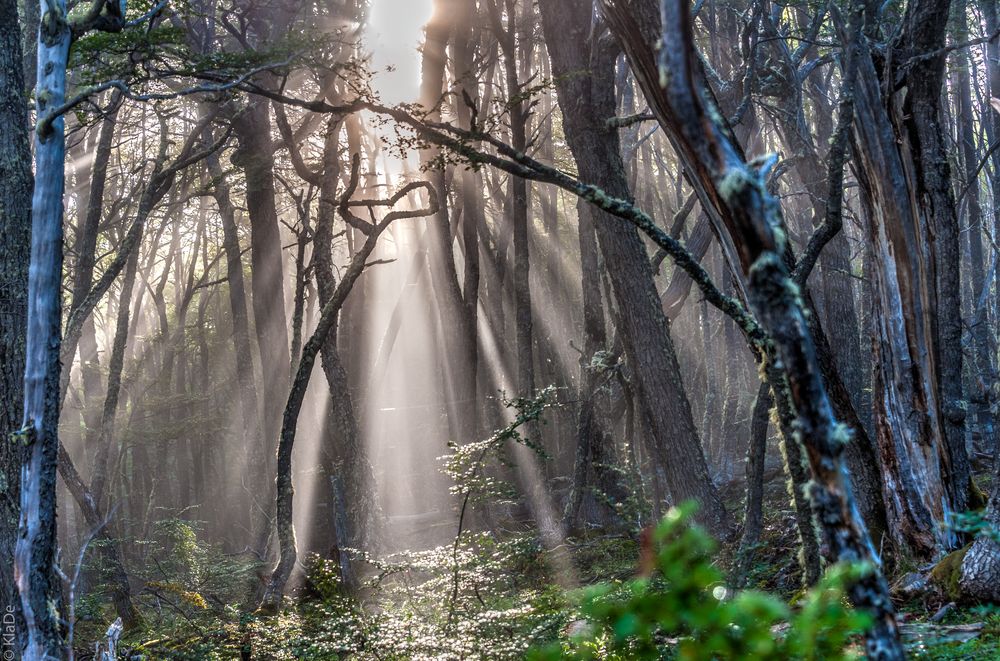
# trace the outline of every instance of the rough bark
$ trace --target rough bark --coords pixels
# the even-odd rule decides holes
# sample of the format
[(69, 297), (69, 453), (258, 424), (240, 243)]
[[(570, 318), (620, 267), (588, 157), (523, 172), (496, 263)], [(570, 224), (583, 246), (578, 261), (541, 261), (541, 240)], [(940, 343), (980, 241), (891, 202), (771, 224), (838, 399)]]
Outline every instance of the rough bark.
[[(958, 126), (964, 186), (965, 218), (968, 253), (968, 270), (972, 292), (971, 301), (973, 312), (969, 320), (973, 356), (970, 402), (976, 422), (973, 433), (980, 441), (980, 447), (992, 449), (994, 445), (994, 417), (991, 409), (993, 396), (992, 385), (998, 378), (993, 354), (995, 347), (987, 319), (980, 311), (979, 298), (987, 284), (983, 239), (983, 226), (986, 219), (982, 202), (978, 168), (979, 155), (976, 145), (971, 77), (975, 64), (967, 50), (960, 50), (956, 69), (957, 87), (956, 119)], [(966, 0), (958, 0), (954, 8), (958, 29), (954, 39), (959, 43), (967, 41), (969, 33)], [(984, 108), (988, 115), (995, 114), (993, 108)]]
[(742, 534), (735, 564), (729, 583), (737, 589), (745, 586), (747, 575), (763, 530), (763, 505), (764, 477), (770, 409), (773, 402), (769, 384), (763, 382), (758, 391), (751, 418), (750, 444), (747, 454), (746, 473), (746, 499)]
[[(76, 258), (74, 269), (70, 310), (80, 306), (92, 286), (100, 221), (103, 214), (105, 189), (118, 111), (122, 98), (121, 93), (116, 89), (111, 95), (100, 130), (93, 161), (85, 211), (76, 232), (77, 237), (74, 247)], [(88, 316), (83, 327), (78, 348), (84, 391), (86, 434), (86, 450), (91, 453), (99, 433), (100, 411), (97, 402), (101, 379), (98, 361), (98, 355), (93, 316)], [(71, 369), (65, 369), (61, 377), (63, 381), (69, 381)], [(64, 356), (69, 366), (74, 356)]]
[(870, 48), (861, 43), (855, 85), (854, 150), (862, 196), (870, 220), (868, 231), (875, 247), (871, 252), (875, 284), (873, 297), (875, 346), (873, 382), (876, 440), (879, 447), (890, 534), (899, 551), (930, 558), (953, 544), (939, 525), (949, 511), (964, 510), (971, 478), (964, 443), (964, 414), (961, 404), (961, 324), (958, 273), (958, 221), (950, 187), (950, 175), (939, 108), (944, 58), (919, 56), (943, 47), (949, 2), (925, 1), (908, 3), (902, 31), (894, 46), (892, 61), (899, 63), (881, 74), (907, 86), (886, 99)]
[(61, 658), (64, 652), (55, 605), (59, 597), (60, 587), (54, 570), (56, 543), (56, 471), (58, 460), (58, 437), (61, 324), (61, 281), (63, 257), (63, 206), (65, 155), (64, 119), (49, 114), (64, 103), (66, 90), (66, 70), (72, 34), (64, 0), (46, 3), (38, 41), (39, 76), (36, 99), (38, 122), (35, 134), (35, 182), (32, 201), (32, 224), (28, 297), (23, 428), (16, 440), (24, 445), (26, 455), (21, 468), (21, 481), (19, 532), (14, 554), (14, 565), (27, 633), (24, 657), (28, 659)]
[[(653, 447), (664, 459), (668, 491), (677, 503), (692, 498), (700, 503), (699, 519), (717, 534), (728, 534), (731, 522), (711, 481), (669, 331), (669, 323), (661, 308), (653, 279), (653, 272), (644, 246), (636, 231), (607, 216), (604, 212), (595, 211), (598, 238), (619, 307), (629, 312), (621, 317), (625, 353), (634, 373), (641, 413), (650, 422)], [(606, 119), (615, 116), (614, 79), (614, 52), (597, 46), (590, 38), (591, 13), (588, 7), (564, 0), (548, 0), (539, 4), (542, 21), (563, 116), (563, 128), (582, 177), (616, 198), (630, 200), (616, 129), (607, 127)], [(587, 69), (589, 76), (578, 75)]]
[(577, 205), (582, 277), (584, 340), (580, 361), (580, 382), (573, 478), (566, 516), (568, 529), (581, 530), (589, 526), (597, 526), (603, 529), (614, 529), (623, 523), (613, 504), (621, 501), (624, 491), (619, 474), (614, 468), (613, 438), (607, 429), (609, 410), (607, 377), (602, 368), (602, 356), (597, 352), (605, 352), (607, 342), (604, 311), (601, 299), (599, 257), (592, 211), (585, 202), (579, 201)]
[(992, 528), (992, 535), (982, 535), (975, 539), (963, 558), (960, 570), (959, 585), (962, 593), (973, 600), (985, 602), (1000, 603), (1000, 544), (996, 537), (1000, 532), (1000, 461), (994, 461), (992, 491), (988, 505), (985, 511), (985, 519)]
[[(0, 243), (0, 558), (12, 559), (17, 536), (20, 488), (21, 447), (5, 439), (22, 425), (28, 278), (28, 263), (23, 257), (30, 249), (32, 175), (27, 104), (25, 100), (22, 70), (21, 43), (16, 0), (0, 0), (0, 126), (4, 127), (0, 134), (0, 235), (3, 239)], [(0, 613), (14, 612), (18, 648), (24, 642), (25, 628), (11, 561), (0, 562)]]
[[(281, 404), (287, 397), (289, 366), (289, 344), (286, 323), (281, 240), (275, 203), (274, 151), (272, 147), (269, 105), (264, 99), (251, 97), (247, 108), (233, 124), (239, 141), (239, 148), (233, 157), (233, 164), (243, 169), (246, 180), (246, 204), (250, 222), (251, 301), (262, 372), (266, 377), (262, 386), (261, 440), (267, 445), (277, 436), (281, 417)], [(255, 466), (255, 479), (267, 484), (274, 460), (272, 452), (266, 447), (254, 455), (263, 457), (265, 463)], [(263, 527), (254, 541), (257, 550), (263, 552), (266, 541), (262, 536), (268, 527)]]
[[(721, 248), (726, 266), (732, 273), (738, 274), (748, 266), (740, 261), (730, 229), (733, 219), (714, 190), (711, 174), (675, 135), (676, 117), (660, 88), (654, 53), (650, 47), (659, 37), (660, 21), (654, 0), (628, 0), (632, 15), (626, 15), (617, 3), (605, 3), (605, 12), (612, 21), (612, 30), (624, 46), (637, 79), (657, 120), (674, 147), (685, 173), (710, 221), (713, 232)], [(846, 454), (858, 500), (858, 504), (868, 526), (877, 533), (885, 528), (875, 450), (853, 405), (850, 394), (839, 375), (834, 357), (807, 289), (804, 296), (809, 314), (807, 318), (819, 360), (837, 417), (852, 427), (854, 432)], [(737, 279), (739, 299), (745, 299), (743, 277)], [(733, 147), (742, 158), (744, 153), (740, 141), (736, 140)], [(792, 255), (790, 249), (784, 256), (790, 268)], [(741, 133), (750, 138), (745, 126)]]
[[(814, 475), (809, 494), (822, 529), (829, 559), (836, 561), (872, 561), (871, 544), (857, 517), (842, 455), (849, 433), (833, 414), (800, 296), (785, 264), (785, 237), (774, 229), (781, 226), (780, 209), (766, 188), (767, 164), (758, 169), (748, 166), (709, 94), (693, 40), (690, 4), (684, 0), (664, 0), (662, 4), (662, 46), (659, 58), (660, 79), (670, 111), (675, 141), (702, 170), (726, 218), (747, 278), (750, 305), (769, 334), (789, 386), (789, 394), (795, 410), (795, 423)], [(875, 568), (849, 587), (848, 593), (856, 606), (870, 612), (874, 622), (866, 634), (866, 648), (870, 659), (903, 659), (904, 654), (887, 585)], [(860, 21), (860, 11), (851, 21)]]
[[(321, 346), (321, 363), (329, 388), (334, 432), (331, 446), (328, 450), (333, 459), (331, 485), (334, 489), (332, 500), (337, 513), (336, 520), (344, 522), (337, 531), (337, 548), (373, 549), (378, 540), (380, 525), (379, 508), (374, 496), (376, 484), (372, 467), (369, 461), (359, 426), (347, 376), (337, 348), (338, 317), (334, 316), (333, 322)], [(322, 306), (336, 294), (337, 288), (332, 257), (333, 224), (337, 202), (336, 189), (339, 178), (338, 144), (341, 122), (332, 117), (328, 124), (324, 142), (322, 175), (315, 228), (313, 262), (320, 302)], [(347, 553), (340, 553), (341, 573), (347, 585), (356, 588), (358, 577), (351, 567)], [(338, 495), (335, 486), (339, 484), (343, 492)]]

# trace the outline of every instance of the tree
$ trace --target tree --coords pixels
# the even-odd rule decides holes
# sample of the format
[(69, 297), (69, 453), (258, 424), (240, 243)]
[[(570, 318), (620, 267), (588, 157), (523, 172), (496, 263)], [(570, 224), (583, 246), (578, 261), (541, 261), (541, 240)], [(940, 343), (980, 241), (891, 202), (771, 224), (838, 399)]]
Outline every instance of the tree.
[[(622, 316), (622, 333), (626, 356), (635, 373), (641, 414), (651, 424), (651, 451), (661, 455), (665, 465), (668, 491), (676, 503), (693, 498), (702, 505), (698, 516), (712, 532), (725, 533), (731, 522), (708, 475), (707, 467), (669, 331), (669, 324), (658, 301), (651, 267), (643, 245), (635, 230), (613, 222), (597, 211), (597, 235), (619, 306), (629, 313)], [(615, 50), (591, 37), (591, 13), (586, 6), (561, 0), (548, 0), (540, 3), (542, 23), (563, 114), (563, 128), (582, 177), (616, 198), (630, 200), (616, 129), (608, 126), (607, 119), (616, 116), (613, 81)], [(590, 76), (578, 75), (588, 69)]]
[[(0, 529), (0, 558), (12, 558), (17, 536), (22, 450), (17, 444), (6, 442), (7, 436), (21, 426), (23, 397), (28, 279), (28, 263), (22, 258), (30, 249), (30, 219), (32, 180), (28, 117), (24, 94), (25, 82), (22, 74), (21, 41), (16, 0), (4, 0), (0, 5), (0, 122), (5, 128), (0, 134), (0, 233), (3, 237), (0, 247), (0, 377)], [(25, 627), (13, 571), (13, 563), (0, 561), (0, 610), (11, 608), (15, 614), (18, 636), (24, 636)]]
[[(901, 552), (924, 558), (933, 557), (953, 544), (939, 526), (948, 511), (962, 511), (969, 505), (970, 469), (965, 444), (962, 369), (958, 223), (939, 106), (944, 70), (944, 39), (950, 2), (915, 1), (907, 4), (900, 33), (884, 62), (865, 38), (859, 46), (853, 137), (856, 169), (868, 220), (872, 260), (875, 339), (874, 374), (875, 435), (881, 462), (890, 536)], [(899, 85), (901, 92), (888, 95), (883, 91), (887, 80)]]

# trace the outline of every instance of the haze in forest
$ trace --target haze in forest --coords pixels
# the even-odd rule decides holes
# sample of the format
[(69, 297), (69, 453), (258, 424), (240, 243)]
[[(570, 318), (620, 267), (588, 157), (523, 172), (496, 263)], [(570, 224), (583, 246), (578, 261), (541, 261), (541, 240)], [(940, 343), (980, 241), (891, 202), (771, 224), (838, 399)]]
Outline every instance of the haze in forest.
[(119, 659), (991, 659), (1000, 657), (1000, 366), (1000, 15), (997, 0), (254, 0), (139, 3), (0, 0), (0, 659)]

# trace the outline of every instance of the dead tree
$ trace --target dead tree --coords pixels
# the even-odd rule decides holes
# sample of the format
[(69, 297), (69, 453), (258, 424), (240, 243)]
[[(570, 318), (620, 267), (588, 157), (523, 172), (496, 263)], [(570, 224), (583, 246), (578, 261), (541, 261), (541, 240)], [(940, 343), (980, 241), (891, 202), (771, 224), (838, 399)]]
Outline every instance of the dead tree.
[(939, 108), (944, 72), (944, 43), (949, 1), (918, 0), (908, 3), (900, 32), (884, 53), (861, 39), (855, 85), (856, 118), (853, 133), (856, 170), (868, 219), (873, 278), (875, 436), (879, 449), (890, 536), (901, 552), (931, 559), (954, 543), (941, 525), (949, 511), (963, 511), (969, 503), (970, 469), (965, 446), (961, 375), (962, 370), (958, 219), (952, 192), (946, 140)]
[[(857, 515), (842, 454), (851, 434), (834, 416), (797, 285), (785, 262), (786, 247), (778, 203), (766, 189), (766, 178), (774, 159), (752, 166), (744, 160), (732, 134), (722, 122), (708, 89), (694, 45), (690, 4), (684, 0), (662, 0), (662, 45), (658, 60), (660, 79), (671, 112), (674, 143), (686, 153), (690, 163), (697, 166), (724, 214), (747, 278), (749, 303), (768, 334), (786, 378), (795, 413), (795, 425), (813, 473), (810, 495), (831, 561), (875, 563), (870, 542)], [(866, 634), (866, 648), (871, 659), (903, 659), (904, 654), (886, 583), (874, 566), (847, 590), (856, 606), (872, 614), (873, 624)], [(861, 20), (858, 11), (853, 20)]]

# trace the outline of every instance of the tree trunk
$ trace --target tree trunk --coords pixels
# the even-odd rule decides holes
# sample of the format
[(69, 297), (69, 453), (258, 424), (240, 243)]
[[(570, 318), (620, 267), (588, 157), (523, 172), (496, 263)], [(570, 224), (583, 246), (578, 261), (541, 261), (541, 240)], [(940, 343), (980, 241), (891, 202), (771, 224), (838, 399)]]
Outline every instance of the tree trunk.
[[(334, 460), (330, 480), (337, 521), (346, 522), (346, 530), (337, 530), (337, 548), (372, 549), (376, 546), (381, 526), (379, 507), (375, 499), (376, 485), (374, 474), (358, 424), (348, 379), (337, 348), (338, 318), (335, 314), (330, 328), (321, 344), (321, 362), (330, 392), (333, 437), (330, 452)], [(323, 164), (314, 239), (313, 262), (321, 307), (333, 298), (337, 290), (332, 254), (333, 225), (337, 201), (336, 192), (340, 169), (338, 158), (339, 137), (341, 122), (331, 116), (324, 139)], [(351, 567), (345, 551), (340, 555), (342, 576), (348, 587), (357, 588), (359, 578)], [(343, 493), (337, 494), (337, 484), (342, 485)]]
[(23, 430), (19, 438), (27, 455), (21, 469), (20, 520), (14, 562), (27, 633), (25, 659), (62, 658), (64, 651), (57, 614), (52, 606), (59, 601), (60, 586), (54, 570), (56, 543), (56, 476), (59, 443), (58, 438), (61, 323), (61, 281), (63, 258), (63, 205), (65, 146), (64, 121), (61, 116), (49, 117), (49, 113), (63, 104), (66, 90), (66, 72), (71, 36), (64, 0), (43, 3), (47, 20), (42, 24), (38, 42), (39, 76), (36, 99), (38, 126), (35, 133), (35, 181), (32, 204), (32, 226), (29, 276)]
[(625, 491), (618, 473), (614, 469), (614, 439), (607, 429), (609, 408), (605, 370), (600, 367), (602, 355), (606, 354), (606, 338), (605, 319), (600, 290), (599, 258), (592, 210), (586, 202), (579, 201), (577, 205), (581, 261), (584, 325), (584, 344), (580, 359), (580, 381), (573, 479), (566, 519), (570, 530), (581, 530), (589, 526), (612, 530), (623, 525), (622, 517), (614, 510), (613, 503), (622, 501)]
[[(466, 383), (473, 389), (462, 394), (472, 401), (471, 405), (465, 407), (463, 433), (470, 436), (458, 440), (465, 443), (478, 437), (480, 429), (478, 391), (478, 311), (480, 300), (480, 269), (479, 230), (485, 224), (480, 173), (471, 168), (462, 168), (460, 176), (459, 191), (462, 203), (461, 239), (464, 257), (462, 290), (464, 319), (464, 345), (468, 352), (468, 376)], [(466, 0), (461, 4), (453, 41), (453, 55), (456, 81), (456, 93), (462, 98), (468, 97), (474, 107), (479, 104), (479, 82), (476, 77), (472, 26), (477, 14), (474, 0)], [(470, 130), (472, 109), (464, 102), (456, 102), (455, 107), (459, 125)]]
[[(621, 316), (625, 353), (635, 375), (640, 411), (650, 424), (653, 445), (665, 464), (667, 488), (676, 503), (692, 498), (700, 504), (699, 519), (717, 534), (728, 534), (731, 521), (708, 474), (707, 464), (684, 387), (667, 320), (660, 305), (647, 252), (636, 231), (603, 212), (595, 211), (595, 224), (600, 245), (620, 309), (628, 312)], [(621, 199), (630, 199), (616, 129), (607, 127), (606, 119), (615, 116), (614, 79), (614, 52), (590, 42), (591, 8), (565, 0), (540, 1), (542, 23), (563, 115), (563, 127), (582, 179)], [(589, 68), (590, 76), (572, 75)]]
[[(965, 191), (967, 236), (969, 255), (969, 272), (972, 290), (970, 300), (972, 307), (970, 335), (972, 339), (973, 358), (972, 381), (973, 392), (969, 393), (970, 404), (974, 404), (975, 434), (981, 440), (980, 447), (991, 450), (994, 445), (994, 419), (992, 409), (992, 384), (997, 383), (997, 373), (993, 355), (995, 350), (985, 310), (980, 311), (978, 301), (987, 284), (983, 240), (983, 225), (986, 217), (981, 200), (981, 190), (977, 168), (979, 159), (973, 117), (971, 73), (975, 66), (968, 52), (960, 50), (957, 68), (957, 118), (962, 157), (963, 173), (962, 179), (967, 187)], [(969, 38), (966, 0), (958, 0), (955, 4), (955, 13), (959, 27), (954, 41), (962, 44)], [(991, 116), (995, 111), (988, 107), (983, 110)]]
[(26, 640), (26, 631), (11, 561), (17, 537), (20, 493), (20, 474), (23, 452), (17, 444), (2, 441), (21, 426), (23, 409), (26, 324), (28, 289), (28, 263), (23, 257), (31, 250), (31, 203), (32, 177), (27, 104), (25, 100), (22, 70), (21, 43), (16, 0), (0, 0), (0, 126), (4, 127), (0, 134), (0, 234), (4, 238), (0, 243), (0, 558), (7, 559), (0, 563), (0, 613), (12, 612), (14, 616), (18, 650)]
[[(274, 163), (268, 102), (263, 98), (250, 97), (247, 108), (233, 124), (239, 141), (239, 150), (233, 155), (233, 164), (243, 169), (246, 180), (246, 203), (251, 229), (250, 239), (252, 304), (255, 330), (264, 380), (262, 394), (261, 431), (262, 451), (252, 453), (263, 458), (263, 464), (251, 466), (254, 471), (253, 483), (266, 485), (265, 489), (271, 490), (269, 477), (274, 463), (272, 442), (278, 435), (281, 417), (282, 403), (287, 397), (289, 378), (289, 346), (285, 310), (281, 236), (275, 204)], [(256, 531), (258, 535), (253, 542), (257, 551), (265, 553), (267, 525)], [(260, 501), (269, 504), (273, 498), (265, 497)], [(273, 516), (273, 511), (265, 511), (266, 518)]]
[[(855, 94), (854, 147), (863, 200), (870, 219), (868, 230), (873, 244), (875, 364), (873, 383), (876, 438), (880, 451), (890, 536), (899, 550), (923, 558), (933, 557), (953, 544), (941, 524), (948, 512), (965, 510), (970, 482), (970, 470), (964, 444), (964, 413), (961, 406), (961, 326), (958, 272), (958, 223), (950, 187), (950, 176), (938, 108), (943, 74), (943, 55), (921, 60), (906, 71), (906, 90), (885, 99), (870, 49), (861, 44)], [(943, 47), (949, 3), (926, 0), (908, 3), (903, 28), (892, 59), (896, 62)], [(898, 73), (894, 67), (882, 75), (894, 78)]]
[(745, 513), (742, 533), (735, 566), (730, 579), (731, 586), (740, 590), (745, 586), (747, 575), (763, 530), (763, 503), (764, 479), (770, 409), (773, 403), (770, 387), (768, 383), (762, 383), (759, 388), (752, 413), (750, 439), (746, 468), (746, 492)]
[[(233, 326), (233, 344), (235, 368), (239, 393), (239, 407), (251, 476), (257, 476), (262, 467), (267, 465), (269, 441), (260, 422), (260, 411), (254, 371), (253, 351), (251, 342), (242, 258), (234, 206), (231, 199), (230, 190), (217, 156), (213, 153), (205, 159), (209, 175), (213, 181), (213, 195), (218, 209), (223, 230), (223, 248), (225, 252), (228, 295)], [(258, 551), (263, 549), (262, 541), (269, 534), (270, 504), (262, 498), (263, 508), (255, 503), (250, 510), (250, 528), (254, 543), (259, 545)], [(206, 140), (212, 138), (206, 132)]]
[[(475, 348), (469, 346), (465, 302), (456, 269), (445, 183), (445, 172), (441, 164), (434, 162), (439, 152), (431, 147), (421, 152), (421, 166), (430, 168), (428, 176), (436, 191), (440, 207), (428, 227), (428, 262), (440, 316), (440, 326), (443, 333), (442, 346), (446, 347), (451, 357), (441, 365), (445, 382), (444, 398), (450, 427), (456, 436), (469, 438), (472, 433), (468, 411), (474, 410), (463, 402), (468, 393), (475, 392), (475, 383), (469, 368)], [(450, 4), (457, 0), (434, 0), (433, 13), (425, 28), (426, 37), (422, 52), (419, 103), (428, 121), (440, 121), (447, 55), (446, 51), (453, 25), (452, 21), (455, 10)]]
[[(365, 242), (354, 253), (348, 266), (330, 297), (324, 302), (319, 321), (312, 335), (303, 348), (302, 354), (284, 411), (277, 455), (276, 498), (276, 528), (279, 546), (279, 560), (272, 573), (261, 602), (260, 611), (267, 613), (276, 612), (281, 606), (285, 587), (295, 565), (297, 556), (293, 519), (292, 455), (298, 419), (316, 358), (329, 334), (335, 326), (339, 312), (375, 248), (379, 237), (392, 222), (398, 219), (432, 216), (436, 213), (438, 204), (433, 187), (429, 183), (407, 184), (387, 205), (392, 206), (417, 187), (426, 188), (431, 202), (427, 208), (413, 211), (390, 211), (380, 223), (368, 225)], [(356, 155), (349, 187), (340, 198), (340, 210), (343, 215), (348, 216), (348, 200), (356, 189), (358, 160)], [(365, 223), (354, 217), (354, 223)]]
[[(870, 542), (858, 520), (842, 456), (849, 433), (834, 417), (799, 291), (786, 267), (786, 246), (779, 206), (765, 186), (769, 166), (749, 167), (710, 94), (700, 59), (694, 48), (691, 9), (687, 0), (663, 0), (661, 18), (662, 39), (657, 72), (663, 91), (661, 111), (672, 140), (714, 200), (735, 247), (747, 281), (748, 298), (754, 312), (770, 336), (776, 355), (769, 361), (773, 369), (780, 369), (787, 379), (789, 397), (795, 412), (795, 426), (813, 472), (809, 495), (831, 560), (858, 562), (872, 559)], [(875, 569), (847, 588), (854, 605), (871, 613), (873, 625), (866, 633), (866, 647), (870, 659), (904, 659), (904, 654), (886, 583)], [(853, 39), (860, 33), (860, 12), (852, 13)], [(627, 18), (619, 13), (616, 20)]]

